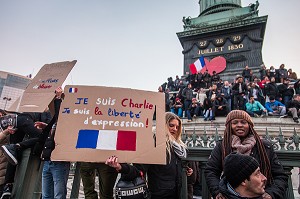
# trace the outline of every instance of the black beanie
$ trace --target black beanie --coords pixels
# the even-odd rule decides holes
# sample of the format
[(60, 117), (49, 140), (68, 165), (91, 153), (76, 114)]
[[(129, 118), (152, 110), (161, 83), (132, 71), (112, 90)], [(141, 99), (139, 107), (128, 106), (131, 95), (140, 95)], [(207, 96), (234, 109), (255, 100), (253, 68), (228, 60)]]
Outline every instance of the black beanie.
[(244, 180), (249, 179), (250, 175), (259, 167), (259, 164), (256, 159), (251, 156), (247, 155), (245, 155), (234, 152), (225, 157), (224, 166), (224, 175), (229, 183), (233, 188), (235, 188), (244, 181)]

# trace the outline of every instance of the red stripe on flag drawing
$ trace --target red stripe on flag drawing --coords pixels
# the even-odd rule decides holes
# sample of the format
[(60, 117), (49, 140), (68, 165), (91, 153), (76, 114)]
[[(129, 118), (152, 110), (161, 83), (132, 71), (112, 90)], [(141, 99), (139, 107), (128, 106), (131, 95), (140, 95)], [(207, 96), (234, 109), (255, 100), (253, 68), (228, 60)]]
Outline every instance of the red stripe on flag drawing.
[(136, 132), (134, 131), (129, 131), (119, 130), (118, 133), (117, 139), (116, 150), (136, 151)]

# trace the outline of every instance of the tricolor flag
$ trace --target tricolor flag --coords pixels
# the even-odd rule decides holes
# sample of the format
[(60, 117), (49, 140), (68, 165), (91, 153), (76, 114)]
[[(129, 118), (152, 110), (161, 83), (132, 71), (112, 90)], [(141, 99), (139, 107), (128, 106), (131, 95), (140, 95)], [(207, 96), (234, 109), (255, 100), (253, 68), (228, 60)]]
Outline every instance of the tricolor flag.
[(77, 93), (78, 89), (79, 88), (69, 88), (69, 93)]
[(76, 148), (89, 148), (93, 149), (110, 150), (133, 151), (136, 151), (136, 132), (134, 131), (118, 130), (80, 130), (78, 134), (78, 138)]
[(192, 64), (190, 64), (190, 70), (192, 74), (195, 74), (202, 69), (205, 65), (205, 63), (203, 55)]

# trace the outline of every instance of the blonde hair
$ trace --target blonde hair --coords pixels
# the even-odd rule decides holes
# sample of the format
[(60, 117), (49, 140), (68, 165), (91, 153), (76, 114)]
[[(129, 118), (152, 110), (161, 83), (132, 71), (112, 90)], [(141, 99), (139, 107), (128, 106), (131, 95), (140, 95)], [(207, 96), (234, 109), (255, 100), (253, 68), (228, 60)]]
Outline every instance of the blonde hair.
[(169, 124), (171, 120), (175, 119), (177, 120), (179, 124), (178, 129), (178, 133), (177, 137), (173, 137), (175, 138), (175, 142), (177, 142), (177, 143), (185, 148), (186, 148), (186, 146), (182, 141), (181, 137), (182, 133), (182, 122), (180, 118), (175, 114), (170, 112), (166, 112), (165, 115), (165, 124), (166, 142), (166, 149), (168, 153), (169, 157), (169, 163), (171, 160), (171, 146), (172, 148), (171, 142), (169, 136)]

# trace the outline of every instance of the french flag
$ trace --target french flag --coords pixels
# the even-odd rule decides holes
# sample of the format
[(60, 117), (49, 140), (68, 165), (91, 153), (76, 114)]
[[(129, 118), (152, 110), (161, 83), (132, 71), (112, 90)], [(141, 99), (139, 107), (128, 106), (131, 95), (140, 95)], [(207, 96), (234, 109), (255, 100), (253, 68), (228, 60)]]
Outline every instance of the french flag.
[(92, 149), (111, 150), (132, 151), (136, 151), (136, 132), (134, 131), (118, 130), (88, 130), (82, 129), (84, 130), (79, 130), (77, 143), (76, 148), (88, 148)]
[(71, 88), (73, 87), (69, 88), (69, 93), (77, 93), (78, 89), (79, 88)]
[(204, 55), (203, 57), (203, 55), (192, 64), (190, 64), (190, 70), (192, 74), (195, 74), (199, 71), (204, 67), (205, 67)]

